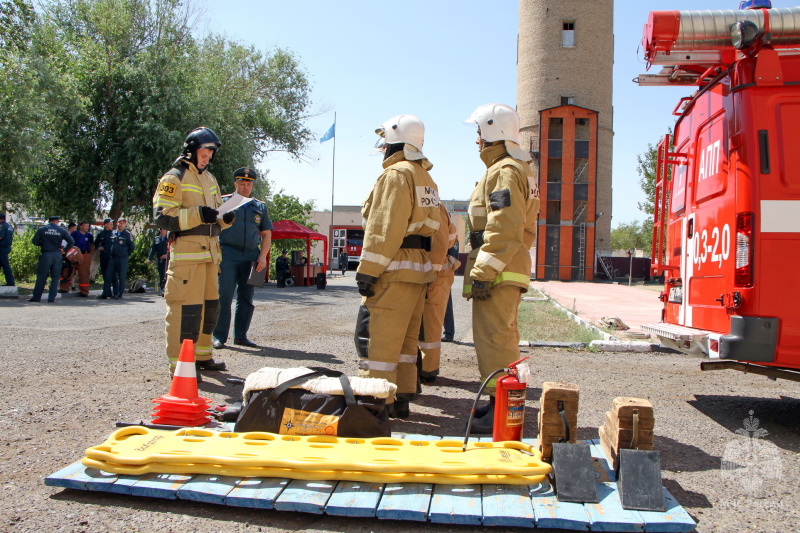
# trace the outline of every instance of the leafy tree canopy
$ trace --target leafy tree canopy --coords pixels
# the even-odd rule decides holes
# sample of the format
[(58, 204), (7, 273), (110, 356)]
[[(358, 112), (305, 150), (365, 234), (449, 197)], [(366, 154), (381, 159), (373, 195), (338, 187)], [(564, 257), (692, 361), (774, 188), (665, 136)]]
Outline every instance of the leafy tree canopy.
[(647, 219), (642, 223), (636, 220), (632, 222), (618, 224), (611, 232), (611, 243), (612, 249), (618, 250), (643, 249), (649, 256), (652, 246), (652, 230), (653, 224), (651, 219)]
[(227, 191), (233, 190), (228, 178), (237, 167), (252, 166), (268, 152), (281, 149), (299, 157), (312, 137), (303, 123), (308, 114), (310, 85), (303, 70), (290, 53), (281, 49), (267, 54), (219, 36), (193, 37), (195, 15), (180, 0), (53, 0), (43, 5), (42, 22), (34, 32), (33, 47), (39, 60), (38, 83), (52, 114), (51, 147), (47, 155), (47, 170), (31, 177), (31, 192), (35, 208), (87, 219), (108, 208), (111, 218), (124, 214), (145, 219), (151, 215), (151, 199), (158, 179), (180, 153), (185, 135), (199, 125), (211, 127), (223, 142), (210, 169)]

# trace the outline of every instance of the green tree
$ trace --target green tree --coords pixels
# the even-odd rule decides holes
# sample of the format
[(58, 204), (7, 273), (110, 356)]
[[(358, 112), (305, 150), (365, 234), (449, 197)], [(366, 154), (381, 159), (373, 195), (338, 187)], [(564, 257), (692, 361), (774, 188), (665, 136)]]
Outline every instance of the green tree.
[(611, 243), (612, 249), (619, 250), (619, 249), (628, 250), (634, 248), (643, 249), (646, 254), (650, 254), (652, 246), (652, 220), (648, 219), (641, 223), (637, 220), (627, 223), (619, 223), (611, 232)]
[(7, 0), (0, 3), (0, 139), (4, 140), (0, 154), (0, 209), (5, 210), (5, 202), (23, 203), (27, 200), (26, 180), (40, 163), (35, 155), (43, 152), (44, 127), (48, 121), (46, 109), (40, 94), (35, 87), (35, 65), (28, 54), (29, 42), (36, 23), (36, 15), (31, 4), (23, 0)]
[(212, 128), (224, 143), (211, 168), (227, 192), (233, 189), (227, 178), (236, 167), (252, 165), (272, 150), (283, 150), (299, 157), (312, 136), (304, 126), (311, 88), (302, 69), (289, 53), (279, 50), (269, 55), (214, 35), (196, 40), (192, 35), (193, 13), (179, 0), (54, 0), (43, 6), (43, 22), (33, 41), (42, 63), (40, 83), (55, 114), (54, 143), (47, 169), (32, 180), (33, 199), (37, 207), (85, 219), (107, 208), (112, 219), (123, 213), (144, 220), (151, 216), (151, 198), (157, 179), (180, 153), (185, 135), (200, 124)]
[[(640, 177), (639, 182), (641, 188), (645, 194), (645, 201), (637, 204), (639, 210), (644, 212), (649, 215), (654, 215), (655, 190), (657, 173), (658, 158), (657, 147), (651, 144), (647, 144), (647, 149), (644, 153), (637, 156), (637, 173)], [(670, 134), (670, 140), (669, 151), (673, 150), (672, 137)]]
[[(303, 202), (296, 196), (284, 194), (282, 189), (267, 200), (268, 213), (273, 223), (280, 220), (290, 220), (298, 223), (313, 230), (317, 230), (317, 225), (311, 222), (310, 213), (316, 208), (313, 200)], [(274, 261), (280, 256), (281, 250), (305, 250), (306, 242), (300, 239), (282, 239), (280, 240), (273, 240), (270, 252), (271, 263), (270, 268), (270, 278), (275, 279)]]

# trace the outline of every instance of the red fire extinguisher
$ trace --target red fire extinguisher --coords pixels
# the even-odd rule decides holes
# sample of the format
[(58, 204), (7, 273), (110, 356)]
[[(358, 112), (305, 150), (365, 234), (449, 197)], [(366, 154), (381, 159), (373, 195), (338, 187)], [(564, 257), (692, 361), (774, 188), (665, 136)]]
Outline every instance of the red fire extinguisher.
[[(527, 385), (525, 381), (520, 379), (518, 366), (530, 357), (525, 357), (508, 365), (506, 370), (507, 374), (497, 380), (496, 385), (494, 419), (492, 439), (494, 442), (505, 441), (521, 441), (524, 422), (524, 415)], [(527, 366), (523, 372), (527, 372)]]
[(493, 441), (505, 441), (514, 440), (521, 441), (524, 422), (524, 412), (527, 382), (531, 380), (529, 367), (525, 361), (530, 358), (527, 356), (491, 373), (483, 382), (476, 395), (467, 424), (462, 451), (466, 451), (472, 423), (481, 394), (489, 382), (497, 375), (501, 373), (507, 374), (496, 381), (495, 403), (493, 425)]

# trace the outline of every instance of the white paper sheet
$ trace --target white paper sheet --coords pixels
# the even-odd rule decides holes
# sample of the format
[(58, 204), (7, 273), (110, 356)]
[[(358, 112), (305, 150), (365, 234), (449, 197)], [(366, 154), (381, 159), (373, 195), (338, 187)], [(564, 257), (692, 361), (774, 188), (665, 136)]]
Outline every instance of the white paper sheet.
[(221, 219), (224, 214), (235, 209), (244, 205), (252, 200), (252, 198), (247, 198), (237, 193), (235, 193), (217, 209), (218, 213), (218, 219)]

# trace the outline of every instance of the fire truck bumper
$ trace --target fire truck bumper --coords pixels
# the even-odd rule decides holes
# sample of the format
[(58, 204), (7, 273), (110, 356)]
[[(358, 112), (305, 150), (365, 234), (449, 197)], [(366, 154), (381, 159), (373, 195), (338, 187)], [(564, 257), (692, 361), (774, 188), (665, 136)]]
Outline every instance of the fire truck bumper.
[(779, 318), (732, 316), (731, 321), (730, 333), (719, 337), (719, 358), (758, 362), (774, 362), (778, 338)]

